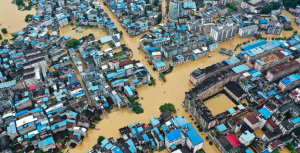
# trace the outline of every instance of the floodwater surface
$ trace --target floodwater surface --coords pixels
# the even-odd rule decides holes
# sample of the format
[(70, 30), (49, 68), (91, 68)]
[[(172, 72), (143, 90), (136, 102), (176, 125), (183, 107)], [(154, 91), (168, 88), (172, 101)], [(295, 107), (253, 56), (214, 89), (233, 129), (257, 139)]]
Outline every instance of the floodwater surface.
[(214, 115), (215, 116), (219, 114), (224, 112), (230, 108), (235, 107), (236, 107), (236, 104), (231, 101), (225, 94), (221, 93), (219, 94), (204, 102), (204, 103), (209, 109), (210, 111), (211, 109), (212, 115)]
[(3, 39), (7, 39), (12, 37), (11, 36), (9, 33), (14, 33), (20, 31), (24, 28), (29, 24), (30, 24), (29, 22), (25, 22), (25, 18), (27, 14), (35, 15), (36, 13), (35, 9), (33, 8), (29, 11), (24, 11), (18, 10), (18, 8), (16, 4), (11, 4), (12, 0), (0, 0), (0, 29), (5, 28), (6, 28), (8, 32), (7, 34), (3, 34), (1, 31), (0, 34), (2, 35)]
[[(183, 116), (190, 122), (194, 124), (195, 120), (192, 120), (189, 113), (185, 112), (185, 108), (181, 105), (184, 99), (184, 93), (194, 87), (189, 81), (189, 74), (197, 68), (203, 68), (222, 61), (230, 57), (219, 53), (220, 48), (234, 49), (236, 45), (248, 41), (252, 41), (253, 37), (247, 38), (239, 38), (237, 35), (235, 39), (226, 42), (220, 43), (217, 50), (209, 53), (210, 57), (206, 57), (198, 59), (197, 60), (174, 67), (173, 72), (166, 75), (167, 82), (158, 79), (159, 75), (157, 71), (153, 71), (153, 65), (149, 65), (146, 58), (146, 55), (142, 52), (138, 50), (139, 44), (139, 40), (142, 35), (132, 38), (127, 34), (125, 29), (122, 27), (117, 19), (101, 1), (102, 5), (113, 22), (115, 23), (119, 30), (123, 31), (123, 41), (121, 38), (121, 43), (126, 45), (133, 51), (133, 59), (139, 60), (143, 63), (154, 79), (156, 79), (156, 85), (150, 86), (145, 85), (136, 89), (140, 97), (139, 101), (144, 109), (144, 113), (138, 115), (128, 111), (127, 109), (121, 109), (112, 113), (105, 115), (105, 118), (96, 125), (96, 130), (88, 130), (88, 136), (84, 140), (82, 144), (74, 149), (68, 151), (72, 153), (85, 153), (92, 149), (92, 148), (97, 142), (97, 138), (102, 135), (107, 138), (112, 136), (116, 139), (120, 137), (119, 128), (132, 124), (136, 121), (140, 121), (140, 123), (148, 123), (150, 122), (149, 118), (153, 116), (158, 118), (160, 114), (159, 106), (165, 103), (173, 103), (177, 111), (173, 116)], [(12, 4), (10, 0), (0, 0), (1, 3), (0, 8), (0, 21), (1, 25), (0, 28), (7, 28), (9, 33), (19, 31), (27, 25), (24, 20), (27, 14), (35, 14), (35, 11), (18, 11), (16, 5)], [(71, 29), (75, 26), (68, 25), (60, 29), (60, 35), (70, 36), (78, 39), (91, 33), (93, 33), (96, 39), (106, 36), (106, 32), (101, 29), (88, 29), (77, 27), (75, 31)], [(209, 145), (209, 140), (205, 139), (209, 132), (198, 132), (205, 141), (203, 148), (207, 153), (216, 153), (220, 152), (215, 145)], [(289, 16), (292, 21), (292, 25), (296, 30), (300, 31), (300, 28), (294, 23), (294, 17), (285, 11), (283, 11), (283, 14)], [(229, 103), (225, 96), (220, 102), (226, 99), (226, 103), (218, 103), (214, 105), (226, 106), (227, 107)], [(283, 32), (282, 37), (288, 37), (292, 35), (292, 32)], [(165, 0), (162, 4), (163, 13), (165, 13)], [(76, 33), (76, 30), (82, 30), (84, 33)], [(212, 110), (219, 109), (212, 106), (210, 106)], [(266, 35), (267, 37), (271, 38), (275, 36)], [(82, 81), (77, 71), (76, 71), (80, 80)], [(236, 52), (240, 52), (239, 48)], [(231, 103), (235, 106), (233, 102), (229, 102)], [(4, 37), (9, 37), (5, 35)], [(165, 150), (164, 152), (169, 152)]]

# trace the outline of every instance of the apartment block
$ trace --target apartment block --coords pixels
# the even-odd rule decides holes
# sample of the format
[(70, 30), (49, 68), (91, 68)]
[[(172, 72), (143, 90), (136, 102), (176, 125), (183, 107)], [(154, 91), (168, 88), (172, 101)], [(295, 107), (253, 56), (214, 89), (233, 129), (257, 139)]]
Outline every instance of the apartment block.
[(256, 69), (260, 71), (261, 72), (262, 72), (271, 68), (275, 66), (283, 63), (287, 61), (290, 57), (290, 56), (287, 52), (283, 51), (280, 51), (280, 52), (269, 55), (265, 57), (263, 57), (259, 59), (257, 59), (254, 65), (254, 69)]
[(274, 81), (280, 78), (288, 75), (298, 70), (299, 70), (300, 66), (299, 62), (300, 58), (293, 60), (288, 62), (275, 67), (269, 70), (266, 76), (269, 82)]

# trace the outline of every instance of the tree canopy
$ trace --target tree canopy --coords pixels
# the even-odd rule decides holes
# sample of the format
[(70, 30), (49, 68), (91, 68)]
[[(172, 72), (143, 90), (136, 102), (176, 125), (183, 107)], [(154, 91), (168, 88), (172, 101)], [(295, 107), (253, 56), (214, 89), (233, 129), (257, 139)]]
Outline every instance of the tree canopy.
[(154, 1), (153, 5), (156, 6), (158, 5), (159, 0), (154, 0)]
[(296, 6), (300, 4), (300, 0), (284, 0), (283, 3), (283, 4), (287, 11), (288, 10), (290, 9), (288, 8), (296, 8)]
[(70, 48), (76, 48), (76, 46), (80, 44), (80, 41), (74, 38), (72, 39), (71, 40), (67, 42), (67, 47)]
[(97, 142), (97, 144), (101, 145), (101, 143), (105, 138), (106, 137), (100, 136), (99, 135)]
[(267, 4), (262, 8), (262, 12), (260, 13), (265, 14), (271, 13), (272, 10), (278, 10), (280, 8), (281, 4), (280, 2), (273, 2), (269, 4)]
[(28, 22), (32, 20), (33, 19), (33, 15), (29, 14), (27, 16), (26, 14), (25, 21), (26, 22)]
[(157, 19), (157, 23), (159, 24), (162, 20), (162, 15), (160, 13)]
[(7, 29), (5, 28), (3, 28), (1, 29), (2, 33), (6, 34), (7, 33)]
[(17, 6), (22, 5), (24, 4), (23, 1), (23, 0), (16, 0), (16, 5), (19, 5)]
[(239, 10), (238, 9), (238, 7), (233, 3), (227, 3), (226, 6), (235, 11)]
[(171, 103), (165, 103), (165, 104), (160, 106), (159, 109), (161, 113), (162, 113), (168, 110), (171, 112), (176, 113), (176, 111), (175, 106)]

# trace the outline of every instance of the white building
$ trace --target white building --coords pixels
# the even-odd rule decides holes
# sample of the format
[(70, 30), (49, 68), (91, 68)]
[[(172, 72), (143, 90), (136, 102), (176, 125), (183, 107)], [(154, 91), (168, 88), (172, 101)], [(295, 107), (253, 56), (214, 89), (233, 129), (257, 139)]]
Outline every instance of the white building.
[(238, 29), (237, 25), (235, 25), (232, 21), (228, 21), (228, 22), (222, 24), (218, 24), (211, 27), (211, 31), (210, 36), (211, 37), (217, 42), (222, 42), (227, 41), (234, 38), (236, 34), (237, 29)]
[(251, 133), (247, 130), (248, 131), (244, 131), (246, 132), (242, 134), (239, 139), (241, 143), (242, 143), (247, 146), (249, 146), (253, 141), (255, 139), (255, 135), (252, 133)]
[(240, 37), (248, 37), (256, 34), (258, 30), (258, 26), (256, 25), (250, 25), (252, 26), (243, 27), (239, 29), (239, 33), (238, 33)]

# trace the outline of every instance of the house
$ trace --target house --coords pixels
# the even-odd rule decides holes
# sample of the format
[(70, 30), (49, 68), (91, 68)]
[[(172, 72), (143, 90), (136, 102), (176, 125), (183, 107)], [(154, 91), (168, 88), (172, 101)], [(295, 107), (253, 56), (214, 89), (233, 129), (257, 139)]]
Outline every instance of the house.
[(278, 22), (277, 23), (275, 22), (268, 22), (266, 26), (266, 34), (281, 34), (281, 33), (283, 29), (283, 25)]
[(39, 147), (42, 151), (47, 152), (52, 149), (55, 149), (56, 147), (55, 143), (53, 139), (53, 137), (49, 137), (45, 139), (40, 141), (39, 143)]
[(201, 149), (204, 143), (204, 141), (196, 130), (191, 123), (187, 123), (187, 124), (182, 126), (183, 131), (182, 132), (185, 137), (186, 135), (186, 144), (189, 149), (192, 153), (196, 153), (197, 151)]
[(256, 34), (258, 30), (258, 26), (256, 25), (250, 25), (252, 26), (247, 26), (240, 28), (238, 33), (240, 37), (247, 37), (252, 36)]
[(244, 119), (244, 121), (247, 125), (251, 127), (252, 130), (253, 128), (253, 130), (259, 127), (260, 120), (253, 114), (249, 114), (251, 115), (247, 115)]
[(244, 134), (243, 132), (239, 139), (241, 143), (242, 143), (247, 146), (248, 146), (254, 141), (255, 137), (256, 136), (252, 133), (250, 133), (247, 129), (247, 132), (246, 130)]
[(166, 134), (165, 143), (166, 146), (169, 152), (170, 152), (175, 149), (177, 145), (181, 145), (184, 146), (185, 144), (185, 140), (181, 134), (181, 130), (179, 129), (172, 131), (171, 132)]
[(159, 149), (160, 148), (162, 147), (165, 146), (165, 142), (164, 138), (161, 134), (157, 127), (153, 127), (155, 128), (151, 129), (151, 133), (154, 139), (154, 140), (156, 143)]

